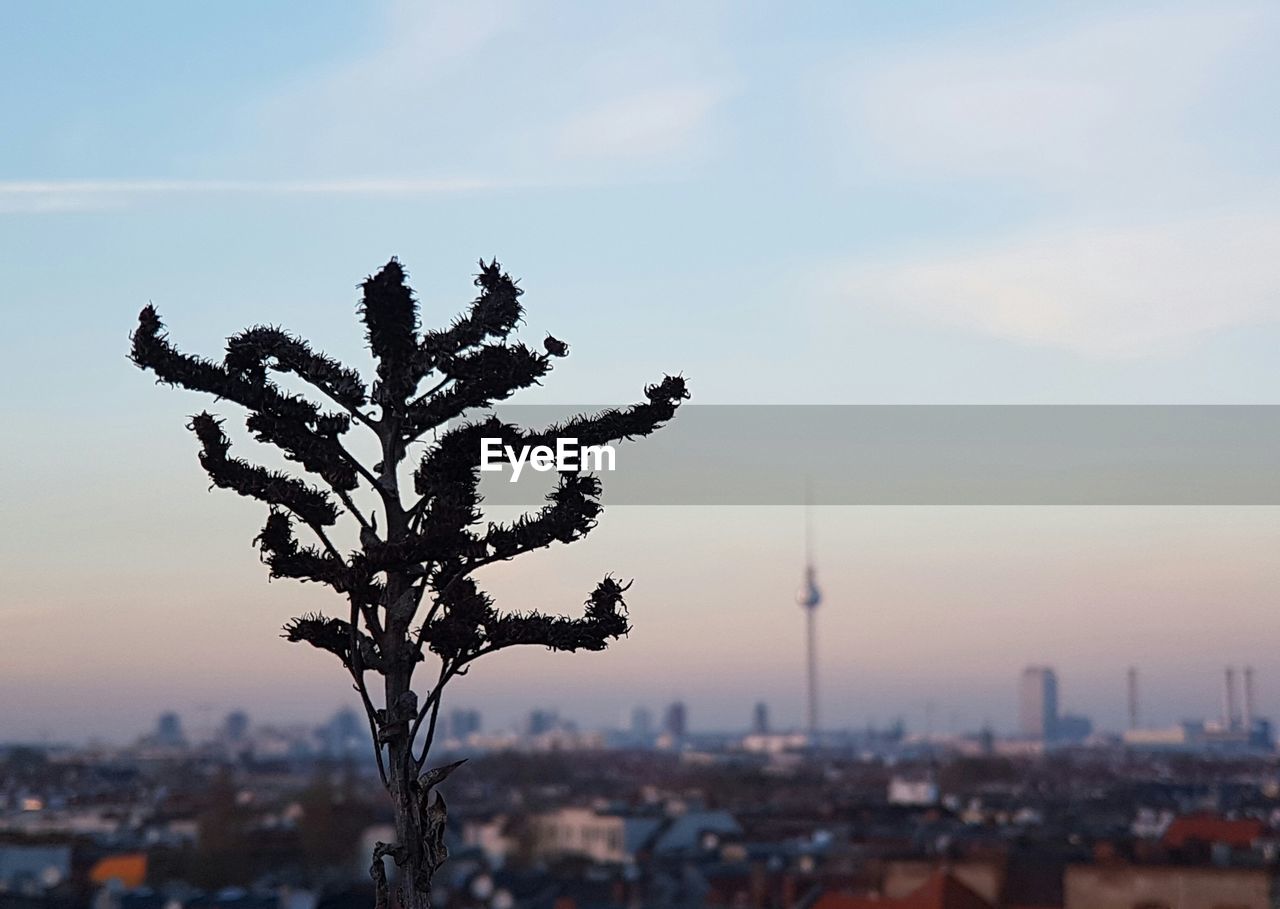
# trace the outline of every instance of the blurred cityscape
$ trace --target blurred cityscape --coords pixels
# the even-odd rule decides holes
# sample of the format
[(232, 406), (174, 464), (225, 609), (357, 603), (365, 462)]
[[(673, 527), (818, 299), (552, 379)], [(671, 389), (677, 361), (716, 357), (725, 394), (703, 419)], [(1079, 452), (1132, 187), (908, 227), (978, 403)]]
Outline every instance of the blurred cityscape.
[[(437, 878), (436, 905), (464, 909), (643, 909), (665, 907), (852, 909), (863, 907), (996, 907), (1002, 909), (1274, 906), (1280, 869), (1280, 770), (1269, 721), (1257, 713), (1252, 669), (1225, 670), (1221, 716), (1159, 728), (1143, 727), (1138, 672), (1127, 675), (1128, 729), (1097, 732), (1088, 718), (1059, 711), (1059, 678), (1050, 666), (1031, 666), (1018, 676), (1018, 734), (914, 732), (903, 725), (853, 730), (777, 729), (766, 703), (743, 703), (743, 729), (702, 732), (684, 703), (635, 708), (615, 730), (582, 729), (553, 709), (532, 709), (520, 729), (489, 730), (476, 709), (449, 711), (436, 764), (466, 756), (471, 761), (448, 781), (450, 859)], [(243, 711), (232, 712), (211, 735), (191, 736), (178, 713), (168, 712), (129, 747), (0, 744), (0, 907), (138, 909), (227, 906), (302, 909), (373, 905), (368, 858), (375, 841), (394, 839), (363, 716), (343, 709), (320, 727), (260, 725)]]

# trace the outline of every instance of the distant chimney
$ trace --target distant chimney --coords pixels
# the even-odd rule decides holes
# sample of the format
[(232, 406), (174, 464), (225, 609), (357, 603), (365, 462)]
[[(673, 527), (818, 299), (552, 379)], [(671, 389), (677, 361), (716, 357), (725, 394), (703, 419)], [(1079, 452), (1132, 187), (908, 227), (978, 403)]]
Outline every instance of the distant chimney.
[(1243, 707), (1244, 713), (1243, 718), (1244, 728), (1248, 731), (1252, 731), (1256, 718), (1256, 710), (1254, 684), (1254, 669), (1250, 666), (1244, 669), (1244, 700)]
[(1224, 683), (1224, 696), (1223, 707), (1224, 711), (1223, 724), (1226, 729), (1236, 729), (1239, 723), (1236, 694), (1235, 671), (1233, 667), (1228, 666), (1225, 670)]
[(1138, 729), (1140, 724), (1138, 674), (1136, 667), (1130, 667), (1128, 671), (1128, 701), (1129, 729), (1134, 730)]

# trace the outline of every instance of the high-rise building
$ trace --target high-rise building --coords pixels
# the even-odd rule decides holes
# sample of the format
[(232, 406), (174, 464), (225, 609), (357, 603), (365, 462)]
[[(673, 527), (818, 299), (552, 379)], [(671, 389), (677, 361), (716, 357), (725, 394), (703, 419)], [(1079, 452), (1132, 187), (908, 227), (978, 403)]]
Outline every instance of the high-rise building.
[(684, 737), (687, 733), (687, 708), (683, 702), (677, 701), (668, 706), (664, 720), (664, 732), (674, 738), (679, 739)]
[(1234, 667), (1225, 667), (1224, 680), (1223, 703), (1223, 718), (1222, 723), (1224, 729), (1233, 730), (1239, 729), (1241, 724), (1236, 691), (1236, 672)]
[(370, 731), (362, 716), (350, 707), (343, 707), (336, 712), (325, 725), (318, 730), (322, 752), (331, 757), (344, 757), (360, 753), (369, 747), (370, 739)]
[(1136, 667), (1130, 667), (1127, 674), (1128, 686), (1128, 703), (1129, 729), (1134, 730), (1140, 728), (1140, 715), (1138, 677), (1138, 671)]
[(653, 718), (651, 712), (643, 706), (636, 706), (631, 710), (629, 724), (630, 732), (634, 737), (643, 739), (651, 736), (653, 732)]
[(1250, 666), (1246, 666), (1243, 671), (1244, 688), (1243, 713), (1243, 726), (1246, 731), (1252, 732), (1257, 719), (1256, 710), (1254, 676), (1254, 669)]
[(531, 736), (541, 735), (555, 730), (560, 724), (558, 713), (552, 710), (536, 709), (529, 712), (526, 728), (527, 734)]
[(1058, 686), (1056, 674), (1050, 667), (1032, 667), (1025, 668), (1021, 676), (1019, 724), (1021, 733), (1024, 737), (1045, 741), (1052, 741), (1057, 737), (1058, 713)]
[(222, 736), (225, 741), (231, 743), (240, 743), (247, 737), (250, 723), (247, 713), (237, 710), (228, 714), (225, 719), (222, 732)]
[(481, 717), (479, 711), (474, 709), (455, 709), (450, 713), (448, 723), (448, 731), (449, 737), (460, 740), (465, 740), (471, 735), (481, 732)]
[(180, 717), (176, 712), (166, 712), (159, 716), (153, 738), (155, 744), (167, 747), (185, 747), (186, 741)]
[(768, 708), (766, 703), (762, 702), (755, 703), (753, 712), (752, 729), (752, 733), (763, 735), (769, 732)]

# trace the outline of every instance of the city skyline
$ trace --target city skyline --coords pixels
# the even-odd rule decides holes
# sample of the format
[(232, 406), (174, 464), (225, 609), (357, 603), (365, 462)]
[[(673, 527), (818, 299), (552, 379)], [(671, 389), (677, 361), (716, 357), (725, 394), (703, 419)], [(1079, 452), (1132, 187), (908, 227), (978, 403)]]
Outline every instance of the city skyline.
[[(1126, 724), (1093, 728), (1093, 716), (1062, 710), (1055, 668), (1041, 665), (1025, 667), (1019, 674), (1014, 713), (994, 721), (989, 718), (977, 725), (964, 725), (958, 712), (935, 700), (925, 701), (917, 715), (900, 714), (873, 721), (824, 727), (821, 732), (835, 735), (900, 728), (910, 736), (936, 737), (973, 736), (993, 733), (1004, 738), (1056, 744), (1080, 744), (1094, 732), (1117, 743), (1134, 730), (1150, 733), (1191, 723), (1229, 731), (1253, 729), (1255, 723), (1271, 724), (1270, 714), (1256, 702), (1256, 670), (1251, 666), (1226, 666), (1220, 713), (1197, 714), (1187, 709), (1165, 724), (1134, 723), (1135, 709), (1135, 666), (1125, 672)], [(455, 704), (442, 713), (442, 727), (451, 736), (459, 734), (454, 725), (464, 723), (468, 732), (533, 734), (563, 725), (583, 731), (626, 733), (646, 739), (665, 733), (672, 735), (676, 746), (684, 735), (803, 735), (814, 740), (806, 700), (804, 714), (796, 723), (774, 722), (771, 702), (763, 699), (748, 703), (741, 717), (732, 718), (722, 713), (701, 722), (683, 698), (661, 703), (634, 702), (612, 721), (584, 720), (550, 703), (524, 706), (507, 702), (490, 714), (472, 704)], [(294, 729), (333, 723), (340, 714), (360, 719), (355, 700), (324, 713), (323, 723), (318, 715), (269, 716), (265, 721), (240, 707), (227, 708), (223, 714), (211, 703), (198, 704), (186, 711), (166, 706), (147, 728), (116, 728), (114, 735), (52, 740), (46, 731), (25, 740), (34, 744), (81, 745), (90, 740), (121, 746), (150, 737), (212, 742), (224, 736), (227, 729), (269, 728)], [(0, 745), (21, 743), (24, 739), (0, 740)], [(1242, 682), (1238, 688), (1233, 685), (1238, 669)]]

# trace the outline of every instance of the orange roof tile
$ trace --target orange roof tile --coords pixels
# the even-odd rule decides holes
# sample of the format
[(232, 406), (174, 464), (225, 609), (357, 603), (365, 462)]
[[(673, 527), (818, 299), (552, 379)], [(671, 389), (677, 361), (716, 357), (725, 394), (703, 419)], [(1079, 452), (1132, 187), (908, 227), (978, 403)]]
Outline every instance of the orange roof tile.
[(1171, 822), (1163, 838), (1164, 845), (1171, 848), (1181, 848), (1194, 841), (1207, 844), (1222, 843), (1235, 848), (1247, 849), (1256, 840), (1265, 834), (1266, 828), (1262, 821), (1254, 819), (1233, 820), (1210, 814), (1198, 814), (1178, 817)]
[(141, 886), (145, 883), (147, 868), (147, 856), (143, 853), (131, 853), (104, 857), (91, 868), (89, 875), (91, 881), (96, 884), (104, 884), (113, 879), (118, 881), (123, 887), (133, 889)]
[(961, 882), (945, 869), (936, 870), (924, 885), (903, 899), (889, 900), (859, 897), (848, 894), (831, 893), (823, 894), (811, 909), (993, 909), (992, 905)]

